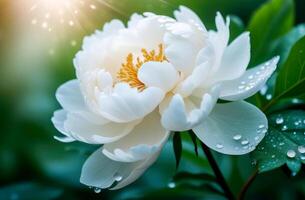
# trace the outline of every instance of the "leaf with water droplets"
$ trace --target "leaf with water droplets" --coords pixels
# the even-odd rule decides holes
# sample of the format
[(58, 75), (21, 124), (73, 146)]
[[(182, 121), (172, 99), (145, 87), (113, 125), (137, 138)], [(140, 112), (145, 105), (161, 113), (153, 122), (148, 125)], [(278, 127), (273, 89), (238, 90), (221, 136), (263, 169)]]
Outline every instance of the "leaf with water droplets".
[(305, 137), (304, 133), (305, 129), (305, 111), (301, 110), (288, 110), (273, 114), (269, 118), (269, 130), (263, 141), (259, 144), (257, 148), (252, 154), (252, 155), (257, 162), (258, 166), (260, 172), (268, 171), (282, 166), (282, 165), (286, 164), (291, 171), (292, 175), (296, 175), (301, 168), (301, 164), (304, 163), (305, 165)]
[(295, 44), (291, 50), (290, 54), (287, 60), (284, 65), (279, 71), (278, 78), (277, 76), (276, 82), (275, 91), (273, 99), (263, 107), (263, 110), (267, 110), (269, 109), (280, 100), (287, 98), (304, 98), (305, 94), (304, 86), (305, 88), (305, 36), (298, 40)]

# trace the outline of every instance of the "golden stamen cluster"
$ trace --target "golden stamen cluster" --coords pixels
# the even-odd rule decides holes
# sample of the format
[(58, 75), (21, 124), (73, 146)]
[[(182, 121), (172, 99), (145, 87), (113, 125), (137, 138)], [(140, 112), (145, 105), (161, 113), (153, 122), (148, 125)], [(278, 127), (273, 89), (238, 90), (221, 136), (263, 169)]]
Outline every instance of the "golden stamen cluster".
[(141, 82), (138, 78), (137, 73), (138, 75), (138, 71), (144, 63), (152, 61), (157, 62), (162, 62), (167, 61), (164, 51), (164, 47), (161, 43), (159, 46), (158, 52), (157, 54), (155, 50), (149, 51), (145, 50), (147, 49), (143, 49), (141, 50), (142, 54), (142, 57), (137, 57), (136, 62), (135, 64), (133, 56), (134, 57), (132, 53), (128, 54), (127, 59), (126, 57), (126, 62), (122, 64), (122, 66), (118, 72), (117, 74), (117, 78), (119, 82), (124, 82), (128, 83), (131, 87), (136, 88), (140, 91), (142, 91), (146, 88), (145, 84)]

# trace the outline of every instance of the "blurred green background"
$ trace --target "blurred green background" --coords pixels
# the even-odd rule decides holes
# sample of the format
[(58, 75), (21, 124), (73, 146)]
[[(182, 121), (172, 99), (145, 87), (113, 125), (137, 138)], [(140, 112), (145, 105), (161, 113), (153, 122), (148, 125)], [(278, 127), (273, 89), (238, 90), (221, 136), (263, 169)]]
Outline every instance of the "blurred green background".
[[(79, 9), (82, 16), (73, 20), (74, 26), (69, 21), (63, 23), (53, 22), (52, 29), (47, 29), (43, 24), (43, 19), (47, 17), (45, 12), (46, 8), (38, 7), (33, 10), (33, 6), (40, 0), (0, 0), (0, 151), (0, 199), (133, 199), (137, 198), (144, 199), (225, 199), (210, 188), (196, 186), (196, 180), (191, 180), (192, 188), (187, 181), (180, 186), (172, 181), (172, 177), (176, 172), (172, 144), (168, 143), (157, 163), (146, 172), (144, 176), (135, 183), (119, 191), (104, 191), (97, 193), (79, 183), (80, 170), (83, 162), (98, 146), (77, 143), (63, 144), (53, 139), (58, 133), (52, 125), (50, 120), (54, 110), (60, 108), (55, 98), (55, 91), (60, 84), (75, 77), (72, 61), (75, 54), (81, 47), (83, 36), (93, 33), (95, 29), (100, 29), (104, 23), (114, 18), (118, 18), (126, 22), (131, 14), (135, 12), (140, 13), (148, 11), (172, 16), (173, 11), (180, 5), (185, 5), (194, 10), (209, 27), (213, 27), (216, 11), (220, 11), (224, 15), (232, 15), (234, 19), (232, 27), (237, 33), (243, 31), (253, 12), (263, 4), (266, 0), (103, 0), (84, 0), (85, 6)], [(292, 177), (285, 173), (285, 169), (279, 169), (274, 171), (259, 175), (247, 194), (247, 199), (305, 199), (305, 185), (303, 171), (298, 177)], [(254, 168), (248, 155), (236, 157), (214, 154), (232, 190), (237, 193)], [(202, 152), (197, 159), (189, 140), (186, 136), (183, 143), (184, 148), (181, 164), (178, 171), (187, 171), (195, 173), (212, 172)], [(305, 0), (295, 0), (296, 16), (295, 24), (300, 24), (305, 21)]]

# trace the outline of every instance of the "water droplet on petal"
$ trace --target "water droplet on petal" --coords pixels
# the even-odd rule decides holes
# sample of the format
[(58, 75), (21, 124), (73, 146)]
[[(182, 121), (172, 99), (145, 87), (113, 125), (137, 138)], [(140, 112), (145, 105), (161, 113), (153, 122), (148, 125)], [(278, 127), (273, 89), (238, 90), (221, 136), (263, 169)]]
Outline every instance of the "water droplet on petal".
[(265, 127), (265, 125), (261, 124), (263, 125), (259, 125), (259, 129), (261, 129)]
[(303, 146), (298, 146), (298, 151), (303, 154), (305, 153), (305, 147)]
[(276, 118), (276, 124), (282, 124), (284, 121), (283, 117), (280, 117)]
[(94, 192), (96, 193), (100, 193), (101, 192), (101, 188), (94, 188)]
[(248, 140), (244, 140), (242, 141), (241, 142), (242, 145), (246, 145), (250, 142)]
[(219, 144), (216, 144), (216, 148), (221, 149), (224, 147), (221, 143), (217, 143)]
[(115, 181), (120, 181), (124, 178), (122, 176), (117, 173), (115, 173), (114, 177)]
[(234, 134), (233, 139), (237, 141), (241, 139), (243, 137), (239, 134), (236, 135), (235, 136)]
[(296, 152), (293, 150), (288, 150), (287, 152), (287, 156), (290, 158), (294, 158), (296, 156)]

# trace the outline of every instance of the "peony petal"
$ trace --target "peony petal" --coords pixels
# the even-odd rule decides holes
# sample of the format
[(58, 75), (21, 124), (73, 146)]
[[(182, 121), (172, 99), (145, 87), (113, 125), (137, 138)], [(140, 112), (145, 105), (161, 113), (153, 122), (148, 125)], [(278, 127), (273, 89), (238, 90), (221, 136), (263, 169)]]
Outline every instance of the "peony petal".
[(255, 149), (258, 143), (262, 140), (265, 135), (267, 131), (268, 123), (265, 115), (256, 107), (246, 102), (242, 101), (241, 102), (237, 102), (222, 104), (217, 104), (208, 118), (202, 123), (193, 129), (198, 138), (210, 148), (221, 153), (233, 155), (239, 155), (248, 153)]
[(237, 78), (241, 76), (245, 71), (249, 63), (250, 59), (250, 42), (249, 33), (247, 32), (242, 34), (237, 38), (225, 49), (220, 66), (218, 70), (211, 78), (215, 81), (232, 80)]
[(221, 64), (221, 61), (225, 50), (228, 44), (230, 33), (229, 26), (230, 22), (230, 18), (228, 16), (225, 22), (221, 14), (218, 12), (215, 19), (216, 27), (217, 27), (217, 31), (209, 31), (209, 35), (207, 43), (210, 47), (212, 50), (214, 56), (213, 57), (214, 61), (212, 62), (213, 64), (212, 71), (213, 73), (217, 72)]
[(128, 135), (121, 139), (115, 142), (108, 144), (104, 145), (103, 153), (108, 157), (113, 160), (121, 162), (134, 162), (139, 160), (143, 160), (155, 153), (160, 147), (167, 139), (169, 134), (162, 126), (160, 122), (160, 113), (156, 110), (143, 119), (143, 121), (132, 130)]
[(142, 118), (154, 110), (162, 100), (165, 94), (164, 91), (159, 88), (153, 87), (149, 87), (143, 90), (144, 91), (139, 91), (135, 88), (131, 88), (128, 84), (124, 83), (117, 83), (115, 87), (111, 94), (101, 93), (99, 99), (100, 110), (102, 115), (108, 119), (116, 122), (121, 123), (137, 120)]
[(195, 66), (195, 61), (197, 53), (199, 50), (199, 48), (194, 46), (190, 41), (182, 37), (170, 34), (165, 34), (165, 43), (166, 45), (165, 54), (170, 63), (174, 65), (177, 70), (182, 72), (185, 74), (190, 74)]
[(83, 43), (83, 47), (82, 47), (84, 50), (89, 48), (96, 43), (100, 42), (103, 39), (108, 36), (112, 36), (116, 34), (121, 30), (125, 28), (125, 26), (123, 22), (119, 20), (115, 19), (105, 24), (102, 31), (97, 31), (93, 34), (90, 36), (85, 37)]
[(167, 108), (162, 112), (162, 116), (161, 120), (162, 124), (167, 130), (176, 131), (185, 131), (191, 129), (203, 120), (209, 114), (216, 103), (218, 98), (218, 91), (217, 86), (208, 92), (205, 92), (199, 100), (193, 101), (192, 96), (187, 98), (183, 99), (181, 95), (179, 94), (174, 95)]
[(67, 118), (64, 123), (64, 127), (66, 131), (68, 131), (69, 135), (76, 140), (92, 144), (103, 144), (113, 142), (123, 137), (129, 133), (139, 121), (135, 121), (127, 123), (118, 123), (112, 122), (98, 115), (89, 112), (83, 111), (79, 111), (81, 112), (67, 113)]
[(55, 111), (53, 116), (51, 120), (56, 129), (64, 135), (64, 137), (62, 137), (54, 136), (55, 139), (60, 141), (63, 142), (71, 142), (75, 141), (75, 139), (71, 137), (71, 136), (65, 128), (64, 125), (65, 120), (66, 122), (67, 116), (67, 112), (64, 110), (59, 110)]
[(72, 80), (65, 83), (58, 88), (56, 92), (56, 97), (58, 101), (65, 110), (70, 111), (84, 110), (85, 106), (84, 100), (79, 87), (79, 83), (78, 80)]
[(175, 17), (178, 21), (179, 22), (189, 23), (194, 24), (200, 28), (204, 31), (206, 31), (206, 27), (204, 25), (201, 20), (196, 13), (195, 13), (190, 9), (184, 6), (180, 6), (179, 9), (179, 10), (174, 11), (174, 15)]
[(128, 22), (128, 28), (135, 27), (138, 23), (139, 22), (144, 19), (144, 16), (136, 13), (134, 13), (130, 18), (130, 20)]
[(181, 96), (186, 97), (190, 96), (194, 90), (200, 86), (201, 86), (204, 81), (208, 77), (211, 65), (210, 66), (209, 62), (204, 62), (196, 67), (193, 71), (191, 75), (187, 77), (184, 81), (181, 82), (175, 90), (175, 93), (179, 93)]
[(246, 71), (244, 75), (241, 77), (237, 79), (231, 81), (227, 81), (222, 84), (221, 89), (220, 98), (226, 100), (233, 101), (245, 99), (251, 96), (261, 89), (266, 82), (275, 70), (277, 66), (278, 60), (279, 62), (279, 57), (274, 57), (274, 58), (256, 67)]
[(141, 176), (146, 170), (149, 167), (154, 163), (160, 154), (160, 150), (150, 157), (143, 161), (134, 162), (130, 163), (114, 161), (105, 156), (102, 152), (102, 148), (100, 148), (90, 156), (84, 164), (81, 173), (80, 182), (88, 186), (93, 187), (105, 189), (113, 186), (112, 189), (119, 189), (126, 186), (133, 182)]
[(144, 64), (141, 67), (138, 72), (138, 77), (140, 81), (144, 83), (147, 87), (155, 87), (160, 88), (165, 92), (167, 92), (171, 90), (176, 84), (179, 78), (179, 75), (175, 68), (169, 63), (167, 62), (148, 62)]

